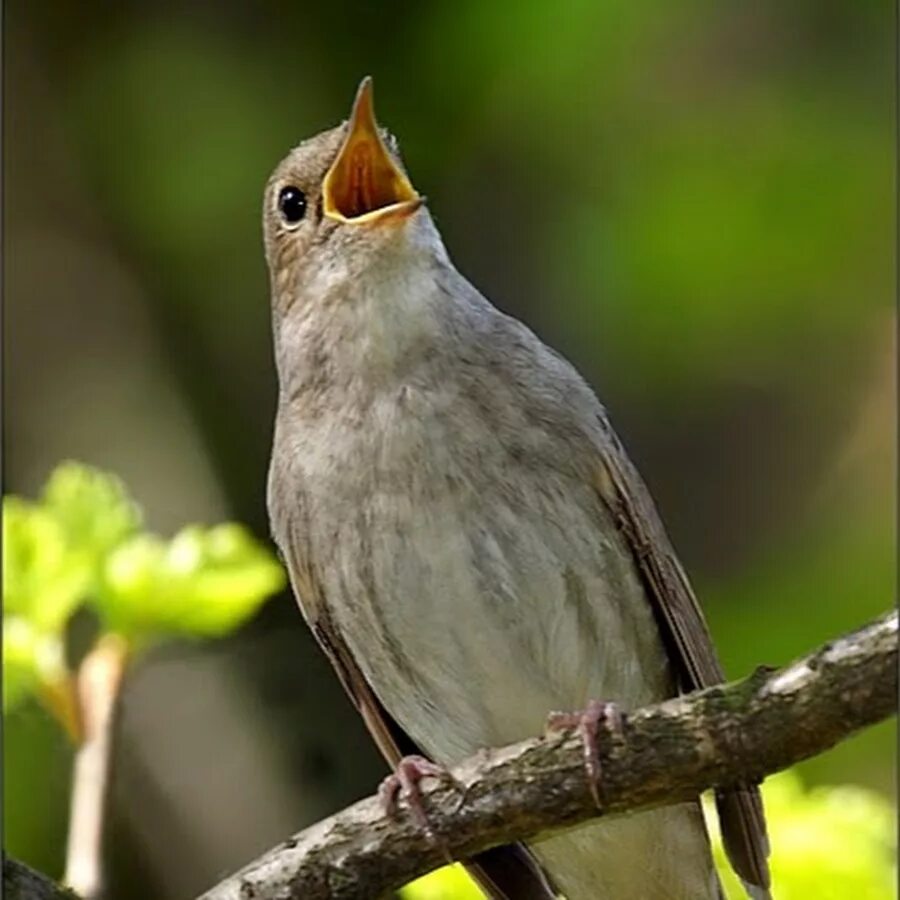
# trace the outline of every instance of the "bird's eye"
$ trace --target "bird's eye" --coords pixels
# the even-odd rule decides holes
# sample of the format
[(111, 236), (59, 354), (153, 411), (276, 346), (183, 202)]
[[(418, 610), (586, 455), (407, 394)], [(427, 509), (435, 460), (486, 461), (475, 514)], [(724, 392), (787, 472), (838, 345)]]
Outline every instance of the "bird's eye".
[(306, 196), (300, 189), (293, 186), (287, 186), (281, 189), (278, 199), (278, 207), (285, 223), (290, 226), (296, 226), (303, 218), (306, 211)]

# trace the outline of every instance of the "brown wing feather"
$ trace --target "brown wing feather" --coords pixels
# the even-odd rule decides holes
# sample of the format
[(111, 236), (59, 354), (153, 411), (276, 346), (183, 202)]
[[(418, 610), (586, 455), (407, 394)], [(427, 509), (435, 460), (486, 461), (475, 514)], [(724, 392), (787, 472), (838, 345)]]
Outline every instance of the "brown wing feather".
[[(413, 754), (424, 755), (422, 751), (387, 712), (375, 695), (331, 619), (315, 578), (309, 566), (298, 563), (295, 543), (292, 552), (285, 550), (289, 573), (296, 597), (319, 644), (334, 667), (341, 682), (363, 719), (378, 748), (392, 769), (403, 756)], [(467, 871), (490, 900), (555, 900), (556, 895), (546, 875), (528, 848), (522, 844), (512, 844), (494, 848), (463, 862)]]
[[(608, 422), (603, 420), (606, 441), (602, 451), (597, 474), (597, 486), (604, 501), (614, 514), (621, 530), (632, 549), (659, 619), (664, 638), (683, 690), (690, 691), (725, 681), (724, 672), (717, 657), (705, 619), (685, 573), (676, 556), (648, 491)], [(768, 896), (770, 881), (767, 858), (769, 852), (761, 797), (757, 788), (749, 787), (716, 793), (716, 799), (724, 845), (732, 866), (744, 881), (757, 889), (756, 894), (761, 900)]]

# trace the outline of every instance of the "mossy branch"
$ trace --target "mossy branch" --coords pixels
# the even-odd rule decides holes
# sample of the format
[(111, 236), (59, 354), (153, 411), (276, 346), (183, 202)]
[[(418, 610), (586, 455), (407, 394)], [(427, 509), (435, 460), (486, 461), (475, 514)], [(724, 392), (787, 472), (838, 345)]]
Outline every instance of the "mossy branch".
[(9, 900), (79, 900), (77, 895), (54, 882), (41, 873), (14, 859), (4, 855), (3, 864), (3, 896)]
[(856, 632), (829, 643), (781, 670), (760, 669), (745, 680), (715, 687), (636, 711), (626, 717), (622, 733), (601, 735), (602, 808), (597, 809), (586, 779), (581, 741), (573, 730), (552, 733), (504, 748), (482, 752), (452, 770), (453, 783), (429, 779), (422, 783), (424, 798), (435, 840), (428, 839), (403, 805), (397, 818), (387, 817), (377, 797), (368, 798), (292, 837), (203, 895), (202, 900), (352, 900), (377, 897), (453, 859), (462, 859), (497, 845), (544, 835), (594, 818), (684, 801), (709, 788), (758, 782), (766, 776), (822, 752), (848, 736), (891, 715), (897, 707), (897, 613), (892, 613)]
[[(452, 782), (429, 779), (421, 785), (435, 840), (428, 839), (403, 805), (397, 818), (387, 817), (377, 797), (370, 797), (292, 837), (203, 895), (203, 900), (369, 900), (453, 859), (463, 859), (498, 844), (530, 839), (595, 818), (682, 801), (712, 787), (751, 783), (824, 751), (859, 730), (896, 712), (898, 684), (898, 620), (896, 611), (779, 670), (760, 669), (747, 678), (636, 711), (625, 718), (621, 735), (607, 731), (601, 739), (602, 808), (596, 808), (585, 774), (581, 742), (574, 730), (555, 732), (500, 749), (483, 751), (452, 770)], [(14, 900), (73, 900), (74, 895), (8, 857), (4, 862), (4, 894)]]

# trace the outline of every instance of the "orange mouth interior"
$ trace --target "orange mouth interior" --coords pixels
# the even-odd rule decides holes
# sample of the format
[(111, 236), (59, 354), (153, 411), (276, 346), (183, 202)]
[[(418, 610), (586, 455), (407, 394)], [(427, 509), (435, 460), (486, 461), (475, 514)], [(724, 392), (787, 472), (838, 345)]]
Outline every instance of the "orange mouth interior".
[(392, 157), (381, 138), (374, 115), (371, 78), (365, 78), (361, 84), (355, 100), (345, 139), (323, 182), (323, 212), (338, 221), (360, 223), (380, 219), (389, 214), (408, 214), (421, 206), (422, 199)]

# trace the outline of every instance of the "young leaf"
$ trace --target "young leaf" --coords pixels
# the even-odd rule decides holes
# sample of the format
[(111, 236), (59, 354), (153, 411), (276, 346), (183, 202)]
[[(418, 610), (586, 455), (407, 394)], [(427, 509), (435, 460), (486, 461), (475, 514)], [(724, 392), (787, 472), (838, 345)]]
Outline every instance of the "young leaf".
[(62, 641), (58, 634), (43, 633), (36, 629), (24, 618), (13, 615), (5, 615), (3, 623), (3, 712), (8, 711), (30, 695), (38, 691), (42, 685), (56, 683), (65, 679), (66, 673)]
[(140, 511), (123, 484), (117, 477), (94, 468), (73, 462), (66, 462), (59, 465), (52, 473), (43, 491), (42, 504), (60, 523), (73, 548), (88, 555), (94, 562), (138, 529), (141, 521)]
[(44, 509), (15, 497), (3, 498), (2, 532), (3, 548), (3, 614), (17, 614), (38, 630), (51, 632), (60, 631), (82, 596), (91, 576), (90, 562), (73, 550), (59, 521)]
[(480, 900), (484, 896), (461, 865), (455, 863), (443, 867), (413, 881), (399, 891), (400, 900)]
[(136, 536), (113, 551), (107, 560), (96, 602), (99, 613), (110, 628), (135, 638), (167, 634), (191, 636), (215, 636), (229, 632), (251, 615), (267, 597), (281, 589), (285, 582), (284, 572), (271, 553), (256, 541), (247, 530), (237, 524), (224, 524), (208, 529), (193, 525), (183, 529), (169, 543), (149, 534)]

